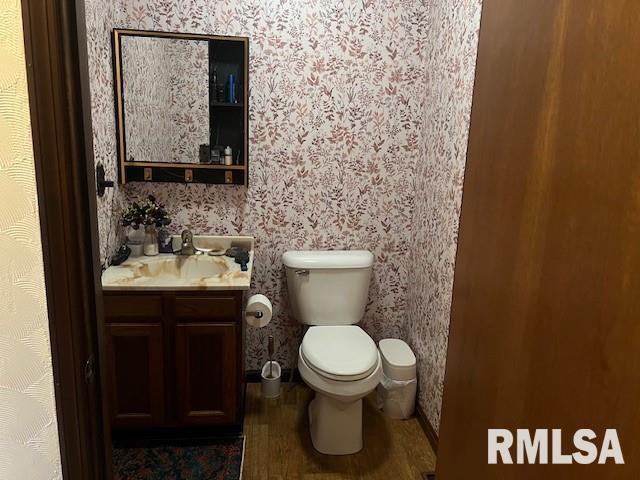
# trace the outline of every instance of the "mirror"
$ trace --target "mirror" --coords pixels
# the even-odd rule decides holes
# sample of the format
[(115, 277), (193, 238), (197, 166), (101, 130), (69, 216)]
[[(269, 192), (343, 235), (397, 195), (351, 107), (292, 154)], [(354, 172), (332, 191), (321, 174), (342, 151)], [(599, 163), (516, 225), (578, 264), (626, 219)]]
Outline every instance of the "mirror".
[(208, 42), (170, 38), (127, 36), (122, 39), (122, 68), (125, 127), (125, 138), (127, 149), (127, 161), (186, 163), (200, 163), (199, 146), (209, 143), (210, 130), (209, 121), (209, 83)]
[(240, 185), (247, 185), (248, 148), (248, 39), (243, 37), (226, 37), (115, 29), (113, 33), (114, 45), (114, 73), (117, 117), (118, 153), (120, 164), (120, 183), (133, 181), (214, 183)]

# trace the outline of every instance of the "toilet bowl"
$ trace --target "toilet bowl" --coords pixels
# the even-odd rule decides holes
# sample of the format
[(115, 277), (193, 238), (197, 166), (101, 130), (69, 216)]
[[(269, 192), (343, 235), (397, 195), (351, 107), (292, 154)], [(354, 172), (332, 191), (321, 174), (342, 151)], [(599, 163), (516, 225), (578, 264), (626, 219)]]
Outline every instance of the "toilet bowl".
[(362, 399), (376, 388), (382, 377), (381, 359), (375, 343), (364, 330), (355, 325), (362, 318), (366, 304), (373, 257), (369, 251), (290, 251), (283, 255), (293, 316), (302, 323), (310, 326), (306, 332), (299, 350), (298, 367), (302, 378), (316, 393), (308, 409), (310, 434), (314, 448), (323, 454), (344, 455), (356, 453), (363, 448), (362, 424)]
[[(355, 454), (363, 448), (362, 421), (362, 399), (376, 388), (382, 377), (382, 366), (379, 354), (371, 338), (361, 329), (355, 326), (322, 327), (318, 326), (309, 329), (299, 350), (298, 368), (304, 382), (317, 393), (309, 408), (310, 434), (314, 448), (321, 453), (335, 455)], [(364, 345), (359, 347), (348, 343), (358, 338)]]

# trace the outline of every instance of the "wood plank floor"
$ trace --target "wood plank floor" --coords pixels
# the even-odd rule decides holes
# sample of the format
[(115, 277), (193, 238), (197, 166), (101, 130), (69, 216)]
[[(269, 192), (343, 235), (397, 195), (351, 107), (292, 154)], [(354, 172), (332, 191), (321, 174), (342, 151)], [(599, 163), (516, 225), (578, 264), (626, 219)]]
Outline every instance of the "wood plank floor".
[(245, 420), (246, 443), (243, 480), (335, 480), (349, 479), (422, 480), (421, 473), (435, 469), (435, 456), (416, 417), (405, 421), (390, 420), (375, 408), (375, 392), (365, 399), (364, 412), (364, 449), (357, 454), (348, 456), (328, 456), (320, 454), (313, 449), (308, 431), (307, 406), (313, 397), (313, 392), (306, 385), (297, 384), (290, 391), (288, 383), (283, 385), (283, 393), (279, 399), (266, 400), (260, 397), (260, 384), (248, 384)]

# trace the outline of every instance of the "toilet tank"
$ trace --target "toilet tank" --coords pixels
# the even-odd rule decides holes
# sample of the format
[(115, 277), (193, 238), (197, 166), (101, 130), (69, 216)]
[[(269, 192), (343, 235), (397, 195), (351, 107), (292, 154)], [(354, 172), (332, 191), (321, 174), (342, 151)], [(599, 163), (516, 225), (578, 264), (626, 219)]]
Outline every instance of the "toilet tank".
[(300, 323), (312, 325), (346, 325), (358, 323), (363, 315), (367, 301), (369, 284), (373, 261), (371, 252), (363, 250), (351, 251), (288, 251), (283, 255), (292, 314)]

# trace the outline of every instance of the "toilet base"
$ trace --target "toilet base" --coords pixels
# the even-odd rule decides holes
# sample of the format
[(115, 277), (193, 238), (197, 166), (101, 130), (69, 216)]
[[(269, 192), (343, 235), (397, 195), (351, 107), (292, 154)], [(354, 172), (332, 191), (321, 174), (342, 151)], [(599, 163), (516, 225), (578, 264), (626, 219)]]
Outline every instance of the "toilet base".
[(308, 409), (311, 439), (314, 447), (318, 452), (329, 455), (345, 455), (357, 453), (363, 448), (362, 419), (362, 399), (347, 402), (343, 402), (317, 392)]

